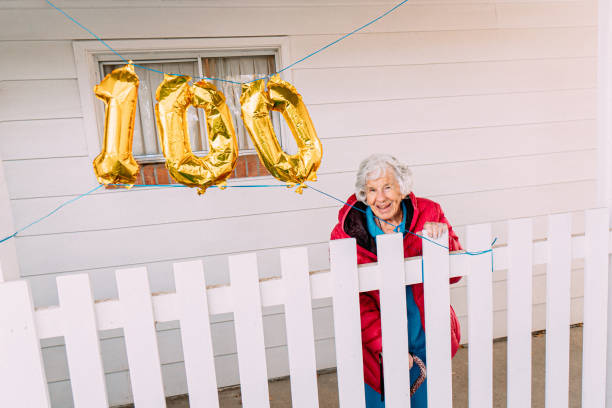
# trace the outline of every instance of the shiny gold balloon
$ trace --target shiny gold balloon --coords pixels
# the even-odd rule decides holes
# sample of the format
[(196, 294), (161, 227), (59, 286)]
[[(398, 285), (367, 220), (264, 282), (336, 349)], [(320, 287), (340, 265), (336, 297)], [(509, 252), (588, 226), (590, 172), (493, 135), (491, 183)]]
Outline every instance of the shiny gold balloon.
[(121, 68), (116, 69), (106, 76), (99, 84), (94, 87), (94, 94), (105, 102), (105, 116), (104, 137), (102, 151), (94, 160), (93, 165), (95, 173), (100, 184), (110, 184), (114, 183), (134, 185), (139, 171), (139, 164), (133, 159), (132, 148), (139, 79), (134, 70), (133, 65), (129, 64)]
[[(225, 186), (225, 182), (235, 167), (238, 155), (238, 147), (232, 120), (224, 95), (211, 84), (203, 80), (190, 87), (188, 83), (191, 77), (165, 75), (156, 92), (157, 103), (155, 107), (156, 119), (160, 141), (166, 161), (166, 166), (174, 180), (187, 186), (200, 188), (197, 193), (201, 194), (212, 185)], [(187, 121), (187, 108), (192, 105), (205, 110), (209, 147), (209, 152), (203, 159), (192, 153)]]
[[(316, 172), (319, 168), (322, 156), (322, 146), (306, 107), (301, 96), (291, 84), (280, 79), (277, 74), (268, 81), (268, 91), (265, 90), (264, 80), (260, 80), (242, 85), (242, 93), (240, 101), (243, 121), (252, 139), (259, 157), (261, 161), (275, 178), (291, 185), (298, 184), (297, 192), (301, 193), (306, 181), (316, 181)], [(282, 150), (275, 134), (269, 112), (271, 110), (281, 111), (296, 141), (298, 148), (298, 153), (294, 155), (289, 155)]]

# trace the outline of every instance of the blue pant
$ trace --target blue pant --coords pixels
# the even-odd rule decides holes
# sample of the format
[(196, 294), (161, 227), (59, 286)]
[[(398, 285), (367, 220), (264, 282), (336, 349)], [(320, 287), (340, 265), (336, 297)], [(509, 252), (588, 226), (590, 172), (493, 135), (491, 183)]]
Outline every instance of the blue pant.
[[(385, 402), (381, 400), (381, 395), (368, 385), (365, 383), (365, 390), (366, 408), (385, 408)], [(426, 379), (417, 390), (415, 394), (411, 397), (411, 408), (427, 408), (427, 381)], [(414, 383), (420, 374), (420, 369), (415, 363), (410, 370), (410, 378), (411, 384)], [(421, 353), (414, 353), (426, 364), (425, 352)]]

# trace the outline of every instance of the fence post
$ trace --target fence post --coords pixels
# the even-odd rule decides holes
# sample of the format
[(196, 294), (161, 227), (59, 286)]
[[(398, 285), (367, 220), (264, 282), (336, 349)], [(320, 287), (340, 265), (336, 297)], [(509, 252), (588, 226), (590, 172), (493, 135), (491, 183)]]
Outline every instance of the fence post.
[(571, 295), (570, 291), (572, 254), (571, 249), (571, 214), (556, 214), (548, 217), (549, 222), (548, 231), (548, 255), (546, 293), (546, 361), (545, 404), (547, 408), (568, 407), (570, 335), (570, 309)]
[[(469, 274), (467, 278), (468, 321), (469, 391), (468, 395), (470, 408), (491, 408), (493, 401), (492, 379), (493, 375), (493, 312), (492, 289), (492, 258), (490, 252), (479, 255), (468, 256), (469, 266)], [(466, 250), (474, 252), (481, 251), (489, 247), (490, 243), (491, 228), (490, 224), (482, 224), (467, 227), (467, 241)]]
[(319, 408), (317, 388), (316, 361), (309, 269), (307, 252), (306, 248), (281, 249), (281, 263), (282, 277), (285, 288), (285, 309), (287, 340), (289, 360), (292, 406), (294, 408)]
[(607, 335), (608, 269), (608, 236), (609, 215), (606, 209), (595, 209), (586, 211), (585, 252), (584, 285), (584, 319), (583, 336), (582, 407), (604, 408), (606, 401), (606, 373)]
[(404, 268), (403, 245), (402, 234), (385, 234), (377, 236), (378, 259), (379, 271), (381, 275), (380, 296), (380, 308), (382, 336), (383, 362), (385, 384), (385, 403), (390, 407), (410, 407), (410, 383), (408, 349), (408, 339), (406, 309), (406, 292)]
[(57, 277), (58, 294), (62, 313), (63, 326), (74, 404), (78, 408), (99, 408), (108, 407), (105, 377), (101, 356), (93, 296), (88, 274), (71, 275)]
[(532, 306), (532, 272), (533, 258), (532, 219), (516, 219), (509, 222), (508, 241), (509, 265), (507, 279), (507, 328), (508, 332), (507, 357), (507, 408), (522, 408), (531, 406), (531, 376)]
[(365, 389), (363, 377), (363, 367), (361, 337), (361, 329), (359, 307), (359, 287), (356, 252), (356, 241), (353, 237), (349, 239), (335, 240), (330, 242), (330, 266), (333, 284), (333, 310), (336, 350), (339, 403), (340, 408), (365, 408)]
[(263, 325), (261, 298), (256, 256), (255, 254), (232, 255), (229, 259), (230, 279), (233, 304), (234, 318), (242, 398), (244, 407), (270, 408)]
[(173, 264), (180, 326), (189, 396), (189, 403), (191, 408), (219, 408), (216, 374), (214, 360), (207, 293), (202, 261), (198, 260), (178, 263)]
[(27, 282), (22, 280), (0, 284), (0, 382), (2, 389), (0, 393), (0, 407), (30, 407), (43, 408), (50, 407), (50, 402), (40, 346), (34, 318), (34, 310), (31, 293)]
[(116, 271), (117, 288), (122, 311), (125, 317), (124, 334), (135, 408), (154, 408), (166, 406), (161, 370), (150, 288), (146, 268), (136, 268), (124, 269)]
[[(429, 407), (443, 408), (452, 408), (452, 377), (450, 327), (450, 298), (449, 283), (450, 267), (448, 247), (448, 233), (446, 232), (434, 243), (423, 239), (423, 264), (425, 299), (425, 316), (427, 360), (427, 385), (428, 389), (427, 398)], [(427, 236), (425, 230), (422, 235)]]

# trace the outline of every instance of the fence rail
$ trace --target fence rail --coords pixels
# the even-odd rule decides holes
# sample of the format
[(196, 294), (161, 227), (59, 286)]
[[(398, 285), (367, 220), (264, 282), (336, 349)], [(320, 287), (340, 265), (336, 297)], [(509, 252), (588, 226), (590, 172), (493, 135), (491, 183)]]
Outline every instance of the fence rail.
[[(605, 407), (608, 280), (608, 254), (612, 252), (612, 242), (607, 209), (587, 210), (585, 235), (572, 237), (570, 214), (550, 215), (548, 240), (533, 242), (531, 219), (510, 220), (508, 245), (479, 256), (459, 255), (424, 240), (422, 257), (403, 259), (400, 235), (378, 236), (379, 263), (356, 266), (355, 240), (330, 241), (330, 271), (309, 272), (306, 248), (280, 250), (282, 277), (259, 281), (255, 253), (229, 257), (230, 285), (206, 288), (203, 268), (199, 260), (174, 264), (176, 293), (151, 294), (146, 268), (116, 270), (119, 298), (94, 302), (87, 274), (57, 277), (59, 305), (35, 310), (27, 281), (23, 280), (0, 283), (0, 406), (51, 407), (40, 349), (40, 339), (64, 336), (75, 407), (108, 407), (108, 399), (97, 331), (120, 328), (124, 330), (133, 397), (136, 407), (164, 407), (165, 398), (154, 323), (179, 320), (191, 407), (219, 407), (210, 328), (210, 315), (233, 312), (243, 405), (257, 408), (269, 406), (262, 314), (263, 306), (285, 305), (293, 407), (318, 407), (311, 300), (332, 297), (340, 407), (364, 407), (358, 292), (379, 289), (381, 293), (381, 317), (385, 360), (386, 406), (409, 406), (407, 339), (404, 286), (420, 282), (424, 274), (429, 405), (437, 407), (452, 407), (448, 276), (467, 276), (469, 351), (469, 407), (492, 407), (492, 350), (493, 328), (492, 269), (508, 271), (508, 408), (531, 406), (531, 305), (532, 265), (547, 264), (546, 407), (567, 406), (569, 375), (570, 274), (572, 259), (585, 258), (583, 379), (583, 407)], [(468, 251), (487, 249), (491, 239), (490, 224), (468, 226), (464, 244)], [(446, 235), (437, 242), (446, 244)]]

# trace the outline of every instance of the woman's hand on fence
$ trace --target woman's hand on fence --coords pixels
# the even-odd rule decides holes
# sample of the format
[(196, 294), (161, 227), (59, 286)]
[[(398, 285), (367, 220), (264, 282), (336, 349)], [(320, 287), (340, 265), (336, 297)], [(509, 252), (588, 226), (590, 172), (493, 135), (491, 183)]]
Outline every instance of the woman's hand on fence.
[(413, 358), (411, 354), (409, 354), (409, 368), (412, 368), (413, 364), (414, 363)]
[(447, 224), (443, 223), (435, 222), (426, 222), (424, 225), (423, 230), (426, 231), (428, 236), (434, 239), (438, 239), (442, 234), (448, 230), (448, 228)]

